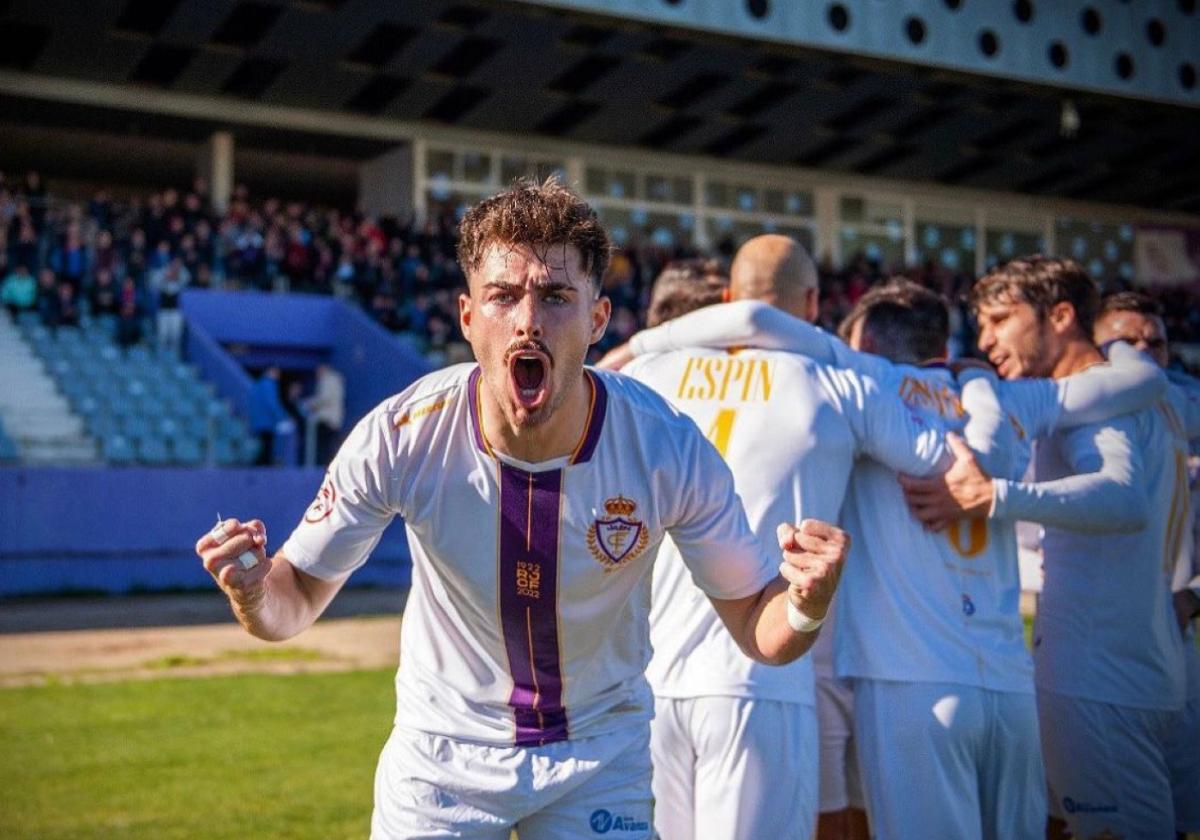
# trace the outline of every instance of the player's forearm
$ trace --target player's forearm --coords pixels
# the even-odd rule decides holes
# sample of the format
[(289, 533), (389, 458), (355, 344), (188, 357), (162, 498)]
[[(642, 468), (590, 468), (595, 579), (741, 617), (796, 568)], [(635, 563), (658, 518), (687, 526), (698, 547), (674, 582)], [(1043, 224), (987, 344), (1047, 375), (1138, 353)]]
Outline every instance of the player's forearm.
[(743, 650), (753, 659), (764, 664), (776, 666), (788, 664), (806, 653), (815, 643), (819, 630), (808, 632), (797, 632), (790, 626), (787, 615), (788, 589), (787, 582), (780, 577), (762, 591), (749, 620)]
[(282, 553), (276, 553), (272, 559), (272, 569), (264, 580), (261, 588), (238, 597), (229, 597), (235, 617), (250, 634), (267, 641), (280, 641), (294, 637), (312, 625), (323, 611), (336, 591), (336, 586), (329, 590), (330, 585), (298, 572)]
[(1119, 482), (1103, 473), (1091, 473), (1043, 482), (1020, 482), (998, 479), (994, 480), (994, 493), (991, 517), (996, 519), (1023, 520), (1074, 531), (1098, 533), (1131, 533), (1145, 528), (1149, 521), (1149, 506), (1144, 494), (1133, 486)]
[(836, 360), (830, 337), (821, 330), (774, 307), (757, 301), (740, 301), (701, 309), (635, 335), (629, 345), (635, 356), (695, 347), (730, 347), (747, 345), (758, 348), (799, 353), (821, 362), (832, 363)]

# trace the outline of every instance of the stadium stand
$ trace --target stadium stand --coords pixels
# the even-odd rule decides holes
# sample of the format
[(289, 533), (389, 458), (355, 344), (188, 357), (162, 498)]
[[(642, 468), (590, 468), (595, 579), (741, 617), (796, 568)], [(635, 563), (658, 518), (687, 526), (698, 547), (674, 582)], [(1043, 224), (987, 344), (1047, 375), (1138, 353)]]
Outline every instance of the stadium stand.
[[(258, 443), (224, 400), (217, 398), (211, 385), (200, 380), (194, 368), (175, 357), (156, 353), (142, 343), (122, 351), (114, 339), (115, 323), (110, 317), (87, 318), (79, 328), (48, 329), (30, 312), (19, 318), (19, 332), (66, 403), (57, 414), (74, 430), (72, 415), (82, 421), (74, 436), (76, 459), (86, 461), (89, 448), (109, 464), (186, 465), (214, 464), (223, 466), (252, 463), (258, 457)], [(38, 422), (44, 427), (52, 406), (43, 410)], [(28, 409), (30, 396), (20, 397)], [(60, 450), (52, 460), (63, 460)]]

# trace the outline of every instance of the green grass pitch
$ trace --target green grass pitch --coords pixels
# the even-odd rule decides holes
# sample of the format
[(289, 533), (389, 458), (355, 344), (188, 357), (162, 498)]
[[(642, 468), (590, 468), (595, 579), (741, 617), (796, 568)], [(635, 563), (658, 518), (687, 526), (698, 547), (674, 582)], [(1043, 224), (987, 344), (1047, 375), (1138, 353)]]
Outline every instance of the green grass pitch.
[(220, 838), (363, 838), (369, 831), (374, 767), (394, 715), (393, 670), (285, 676), (247, 675), (0, 689), (0, 836), (30, 840), (105, 838), (172, 840)]

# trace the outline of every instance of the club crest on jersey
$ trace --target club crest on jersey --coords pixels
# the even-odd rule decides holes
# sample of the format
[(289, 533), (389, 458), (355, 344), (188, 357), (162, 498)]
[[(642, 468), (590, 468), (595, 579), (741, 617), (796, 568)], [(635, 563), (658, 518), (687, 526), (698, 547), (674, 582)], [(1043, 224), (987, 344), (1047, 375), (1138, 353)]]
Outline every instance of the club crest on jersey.
[(327, 518), (332, 514), (337, 497), (337, 493), (331, 477), (327, 474), (314, 500), (310, 505), (305, 514), (304, 521), (311, 524), (317, 523)]
[(588, 547), (594, 558), (610, 571), (620, 568), (632, 561), (644, 551), (649, 541), (649, 533), (646, 525), (634, 516), (637, 508), (636, 502), (619, 495), (604, 501), (606, 517), (596, 519), (588, 531), (587, 538)]

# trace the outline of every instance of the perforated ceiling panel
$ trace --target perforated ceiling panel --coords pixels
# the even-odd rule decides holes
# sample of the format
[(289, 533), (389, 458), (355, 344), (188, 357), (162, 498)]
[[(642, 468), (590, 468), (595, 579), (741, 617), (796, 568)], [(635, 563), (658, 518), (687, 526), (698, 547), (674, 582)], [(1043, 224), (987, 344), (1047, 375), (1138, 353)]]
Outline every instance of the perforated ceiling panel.
[(574, 9), (738, 35), (1051, 84), (1199, 105), (1200, 19), (1195, 0), (903, 0), (521, 0), (540, 5)]

